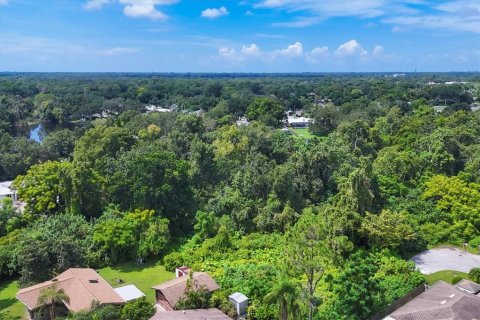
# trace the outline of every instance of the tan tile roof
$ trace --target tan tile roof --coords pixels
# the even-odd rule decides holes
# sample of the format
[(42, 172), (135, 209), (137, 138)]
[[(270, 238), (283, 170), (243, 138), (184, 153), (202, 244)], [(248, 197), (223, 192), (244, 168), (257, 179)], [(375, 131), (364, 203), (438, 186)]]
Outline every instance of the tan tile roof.
[(204, 319), (213, 320), (231, 320), (231, 318), (223, 313), (219, 309), (213, 308), (211, 309), (185, 310), (177, 311), (160, 311), (155, 314), (150, 320), (206, 320)]
[(53, 279), (36, 285), (19, 290), (16, 296), (28, 309), (33, 310), (38, 308), (37, 301), (41, 291), (50, 286), (54, 286), (58, 289), (63, 289), (70, 299), (69, 303), (64, 304), (71, 311), (76, 312), (90, 308), (93, 301), (97, 301), (101, 304), (123, 304), (124, 300), (115, 292), (111, 286), (92, 269), (80, 268), (70, 268)]
[(450, 319), (459, 320), (467, 320), (480, 319), (480, 298), (476, 296), (457, 289), (453, 286), (443, 281), (437, 281), (432, 287), (421, 294), (389, 315), (386, 319), (405, 320), (446, 320)]
[[(176, 278), (158, 285), (154, 286), (153, 289), (160, 291), (165, 297), (173, 308), (184, 294), (186, 287), (186, 283), (188, 279), (188, 276), (181, 276), (183, 277)], [(193, 278), (197, 285), (197, 290), (199, 286), (205, 286), (210, 293), (220, 288), (218, 285), (207, 273), (201, 272), (193, 272)]]

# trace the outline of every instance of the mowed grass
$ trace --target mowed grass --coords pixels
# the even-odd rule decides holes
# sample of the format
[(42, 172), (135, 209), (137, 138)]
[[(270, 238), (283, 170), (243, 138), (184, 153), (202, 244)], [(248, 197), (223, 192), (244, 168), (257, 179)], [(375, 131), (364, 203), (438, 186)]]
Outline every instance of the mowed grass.
[[(155, 298), (154, 290), (150, 288), (156, 285), (174, 278), (176, 274), (166, 271), (165, 266), (158, 265), (153, 262), (148, 262), (144, 264), (138, 265), (134, 262), (126, 262), (113, 267), (109, 267), (98, 270), (99, 274), (113, 287), (119, 287), (131, 284), (133, 284), (139, 288), (147, 296), (148, 300), (153, 302)], [(120, 278), (125, 283), (119, 283)]]
[(294, 128), (293, 131), (296, 135), (304, 138), (309, 139), (314, 137), (315, 136), (311, 134), (308, 128)]
[(448, 283), (452, 283), (453, 278), (455, 278), (459, 277), (464, 279), (468, 279), (468, 274), (462, 272), (450, 270), (443, 270), (445, 271), (440, 271), (430, 274), (424, 275), (426, 280), (429, 285), (431, 285), (440, 280), (442, 280)]
[(17, 320), (24, 319), (25, 313), (25, 309), (22, 303), (18, 301), (15, 297), (16, 294), (19, 289), (17, 281), (0, 282), (0, 319), (8, 319)]

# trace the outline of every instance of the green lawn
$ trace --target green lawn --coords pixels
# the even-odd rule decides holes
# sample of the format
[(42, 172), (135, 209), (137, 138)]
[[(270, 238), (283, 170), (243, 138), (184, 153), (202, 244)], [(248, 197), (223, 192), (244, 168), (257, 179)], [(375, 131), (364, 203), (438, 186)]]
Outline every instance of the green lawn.
[(455, 271), (449, 270), (445, 270), (443, 271), (439, 271), (431, 274), (425, 275), (425, 278), (428, 284), (431, 285), (440, 280), (442, 280), (448, 283), (452, 283), (452, 279), (455, 277), (459, 277), (463, 278), (468, 279), (468, 274), (466, 273)]
[[(136, 285), (142, 292), (146, 294), (148, 299), (153, 302), (155, 298), (154, 292), (151, 288), (153, 286), (171, 279), (175, 277), (176, 274), (166, 271), (164, 267), (151, 262), (142, 265), (138, 265), (133, 262), (128, 262), (126, 263), (120, 264), (114, 267), (109, 267), (98, 270), (99, 274), (114, 287), (118, 287), (130, 284)], [(125, 282), (121, 285), (117, 280), (121, 279)]]
[(309, 139), (314, 137), (315, 136), (311, 134), (308, 128), (295, 128), (293, 129), (292, 129), (295, 134), (304, 138)]
[(14, 297), (19, 289), (17, 281), (1, 282), (0, 285), (0, 319), (9, 319), (16, 320), (23, 319), (25, 314), (25, 309), (22, 303), (21, 303)]

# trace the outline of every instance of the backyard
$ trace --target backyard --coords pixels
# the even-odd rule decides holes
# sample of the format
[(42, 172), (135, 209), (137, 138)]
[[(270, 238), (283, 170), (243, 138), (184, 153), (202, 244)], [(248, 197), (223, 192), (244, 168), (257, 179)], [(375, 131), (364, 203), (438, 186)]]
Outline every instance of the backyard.
[[(97, 270), (100, 275), (115, 288), (116, 287), (132, 284), (136, 285), (147, 297), (149, 301), (154, 302), (154, 290), (150, 289), (155, 285), (166, 281), (175, 277), (174, 273), (166, 271), (164, 267), (151, 262), (139, 265), (133, 262), (127, 262), (113, 267), (109, 267)], [(18, 320), (22, 319), (25, 311), (23, 304), (14, 297), (19, 289), (17, 281), (13, 280), (0, 283), (0, 319)], [(124, 283), (119, 283), (121, 279)]]
[(25, 311), (23, 304), (18, 301), (15, 297), (16, 293), (19, 289), (17, 281), (1, 282), (0, 285), (0, 319), (8, 319), (17, 320), (22, 319)]
[(440, 280), (442, 280), (448, 283), (457, 282), (461, 279), (468, 279), (468, 274), (466, 273), (461, 272), (452, 270), (443, 270), (445, 271), (440, 271), (433, 273), (424, 275), (424, 276), (426, 280), (427, 284), (431, 285)]
[[(153, 302), (155, 297), (154, 293), (153, 286), (171, 279), (175, 277), (174, 273), (166, 271), (164, 266), (158, 265), (153, 262), (146, 263), (142, 265), (138, 265), (133, 262), (127, 262), (113, 267), (109, 267), (98, 270), (98, 272), (113, 288), (132, 284), (136, 285), (147, 296), (148, 300)], [(119, 283), (120, 278), (125, 283)]]

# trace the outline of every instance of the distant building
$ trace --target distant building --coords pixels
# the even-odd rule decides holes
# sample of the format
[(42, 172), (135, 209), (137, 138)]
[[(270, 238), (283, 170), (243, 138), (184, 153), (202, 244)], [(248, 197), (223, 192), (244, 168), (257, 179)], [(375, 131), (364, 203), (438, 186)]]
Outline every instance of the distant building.
[(239, 118), (236, 122), (237, 127), (241, 127), (248, 126), (250, 124), (248, 120), (244, 117), (240, 117), (242, 118)]
[(447, 283), (443, 281), (439, 281), (429, 288), (414, 298), (399, 307), (388, 315), (384, 320), (464, 320), (480, 319), (480, 297), (468, 292), (471, 288), (474, 293), (478, 288), (478, 284), (462, 280), (455, 286)]
[(233, 306), (236, 311), (237, 315), (241, 316), (247, 313), (248, 304), (248, 300), (249, 300), (244, 294), (237, 292), (236, 292), (228, 297)]
[(287, 119), (287, 123), (289, 127), (296, 128), (308, 128), (312, 120), (311, 118), (303, 117), (292, 116), (288, 116)]
[[(151, 289), (154, 289), (156, 294), (156, 299), (157, 303), (162, 309), (166, 311), (170, 311), (174, 310), (176, 305), (182, 298), (184, 294), (186, 289), (187, 281), (190, 278), (186, 276), (181, 276), (171, 280), (155, 286)], [(194, 290), (204, 286), (210, 294), (211, 293), (219, 289), (218, 285), (207, 273), (203, 272), (194, 272), (192, 276), (194, 284)]]
[(16, 190), (12, 189), (11, 186), (13, 182), (14, 181), (2, 181), (4, 182), (0, 182), (0, 200), (7, 197), (12, 198), (13, 201), (17, 201), (17, 195)]
[(58, 289), (62, 289), (69, 298), (69, 302), (65, 301), (56, 308), (59, 315), (66, 315), (70, 312), (77, 312), (91, 309), (92, 303), (97, 302), (101, 305), (105, 305), (109, 304), (116, 305), (123, 305), (125, 301), (95, 270), (86, 268), (71, 268), (60, 274), (51, 280), (29, 287), (19, 290), (15, 297), (24, 304), (27, 310), (29, 319), (42, 319), (49, 315), (43, 314), (44, 305), (38, 305), (38, 298), (43, 289), (51, 287)]
[[(170, 112), (173, 110), (171, 109), (165, 108), (153, 105), (148, 105), (144, 107), (146, 108), (147, 113), (156, 112)], [(175, 106), (176, 108), (176, 105)]]

